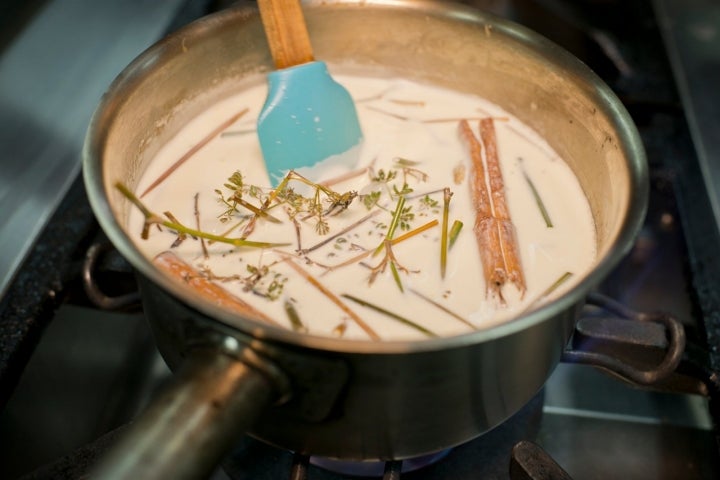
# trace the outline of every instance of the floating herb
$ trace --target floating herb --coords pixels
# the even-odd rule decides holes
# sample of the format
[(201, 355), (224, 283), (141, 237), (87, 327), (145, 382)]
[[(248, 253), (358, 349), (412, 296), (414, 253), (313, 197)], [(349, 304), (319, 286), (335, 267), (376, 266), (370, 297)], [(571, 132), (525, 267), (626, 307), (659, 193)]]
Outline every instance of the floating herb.
[[(170, 248), (176, 248), (182, 244), (182, 243), (188, 236), (184, 233), (178, 232), (177, 236), (173, 243), (171, 244)], [(169, 220), (176, 223), (180, 223), (174, 215), (169, 211), (164, 212), (164, 214)]]
[(380, 199), (382, 192), (378, 190), (362, 196), (362, 200), (365, 207), (370, 210), (377, 205)]
[[(194, 197), (194, 213), (196, 224), (196, 229), (199, 230), (201, 229), (200, 218), (199, 203), (198, 205), (199, 199), (199, 193), (196, 193)], [(203, 257), (207, 260), (209, 258), (209, 254), (207, 248), (204, 238), (200, 238), (201, 248), (203, 253)]]
[(462, 163), (460, 163), (454, 167), (452, 173), (453, 171), (453, 180), (456, 185), (460, 185), (464, 182), (466, 174), (466, 166)]
[(555, 291), (574, 275), (570, 272), (566, 272), (563, 274), (541, 294), (527, 305), (527, 307), (523, 309), (521, 313), (524, 313), (530, 310), (542, 300), (550, 295)]
[(456, 241), (463, 226), (462, 222), (458, 220), (455, 220), (452, 225), (450, 229), (449, 236), (449, 244), (448, 249), (452, 249), (452, 248)]
[(254, 214), (274, 223), (282, 223), (282, 221), (271, 215), (266, 211), (246, 201), (243, 197), (245, 195), (263, 202), (264, 198), (263, 190), (256, 186), (252, 185), (246, 185), (241, 172), (235, 171), (227, 180), (224, 187), (232, 192), (226, 199), (221, 190), (215, 188), (215, 192), (219, 197), (220, 203), (224, 204), (226, 209), (219, 217), (221, 221), (225, 222), (231, 219), (233, 214), (238, 212), (238, 205), (243, 207)]
[(453, 195), (449, 188), (445, 187), (443, 191), (443, 211), (441, 233), (441, 241), (440, 262), (441, 278), (445, 278), (447, 262), (448, 244), (448, 226), (449, 206), (452, 195)]
[(438, 335), (426, 328), (408, 319), (374, 304), (371, 303), (354, 296), (347, 294), (342, 294), (341, 296), (372, 310), (387, 316), (402, 323), (403, 324), (412, 328), (430, 337), (438, 337)]
[(287, 282), (287, 278), (276, 272), (271, 271), (269, 265), (262, 265), (258, 267), (251, 265), (247, 265), (246, 268), (250, 275), (241, 279), (244, 285), (243, 290), (257, 295), (272, 301), (277, 300), (283, 292), (285, 283)]
[(402, 121), (409, 121), (410, 119), (409, 117), (405, 116), (395, 113), (386, 111), (376, 107), (370, 105), (366, 105), (365, 108), (381, 114), (395, 118)]
[(400, 279), (398, 269), (409, 274), (409, 270), (400, 264), (395, 257), (392, 248), (392, 241), (386, 238), (383, 243), (385, 251), (385, 256), (381, 262), (376, 266), (371, 268), (371, 273), (369, 283), (372, 284), (379, 273), (383, 273), (389, 263), (393, 277), (397, 285), (401, 292), (404, 292), (404, 288)]
[(255, 206), (244, 200), (240, 198), (236, 199), (237, 203), (245, 208), (254, 214), (263, 218), (273, 223), (279, 224), (283, 222), (282, 221), (268, 213), (267, 211)]
[[(413, 237), (439, 224), (438, 220), (433, 220), (425, 224), (392, 240), (390, 245), (394, 245)], [(367, 250), (362, 253), (352, 258), (341, 263), (328, 268), (328, 272), (356, 263), (369, 256), (372, 252), (371, 250)]]
[(421, 208), (430, 209), (435, 209), (439, 206), (439, 202), (436, 200), (430, 197), (429, 194), (425, 194), (425, 195), (420, 201)]
[(391, 242), (392, 245), (394, 245), (425, 231), (437, 225), (438, 225), (439, 221), (435, 219), (421, 226), (398, 237), (394, 238)]
[(257, 129), (244, 129), (240, 130), (231, 130), (225, 131), (220, 134), (220, 137), (226, 137), (241, 136), (249, 134), (256, 133)]
[(346, 314), (373, 340), (379, 341), (381, 339), (379, 335), (341, 300), (325, 286), (292, 260), (289, 256), (285, 256), (284, 258), (287, 264), (303, 277), (307, 281), (317, 289)]
[(419, 297), (425, 301), (438, 308), (449, 315), (458, 320), (472, 329), (477, 331), (477, 327), (470, 322), (468, 320), (439, 303), (418, 291), (414, 289), (409, 289), (409, 291)]
[(263, 248), (279, 247), (289, 245), (289, 243), (281, 243), (250, 241), (240, 238), (230, 238), (201, 231), (187, 227), (178, 222), (167, 221), (155, 213), (151, 211), (122, 183), (119, 182), (114, 185), (123, 195), (141, 211), (145, 218), (145, 221), (142, 234), (142, 239), (147, 239), (149, 232), (149, 226), (155, 224), (164, 226), (181, 234), (182, 233), (195, 237), (232, 245), (238, 247)]
[(413, 178), (419, 182), (426, 182), (429, 176), (424, 172), (418, 169), (410, 167), (404, 166), (406, 167), (402, 167), (403, 176), (403, 180), (406, 184), (409, 176)]
[[(308, 214), (303, 220), (312, 217), (316, 217), (316, 231), (320, 234), (328, 234), (329, 228), (324, 217), (340, 212), (348, 208), (358, 194), (353, 191), (339, 193), (323, 185), (311, 181), (291, 169), (279, 184), (270, 194), (264, 203), (263, 210), (267, 210), (273, 202), (279, 199), (283, 201), (288, 205), (291, 219), (302, 213)], [(298, 181), (313, 188), (314, 194), (307, 197), (297, 194), (292, 188), (288, 187), (289, 181)], [(321, 199), (321, 194), (325, 195), (330, 204), (328, 208), (324, 210)]]
[(293, 331), (301, 333), (307, 333), (308, 331), (307, 327), (303, 323), (300, 318), (298, 313), (293, 304), (292, 300), (286, 299), (284, 302), (284, 308), (292, 327)]
[(342, 338), (347, 330), (348, 324), (346, 319), (343, 319), (343, 321), (333, 328), (331, 334), (339, 338)]
[(426, 101), (413, 100), (393, 99), (389, 99), (388, 101), (396, 104), (408, 106), (415, 106), (422, 107), (426, 105)]
[(395, 196), (405, 196), (413, 192), (413, 190), (407, 183), (403, 183), (403, 184), (402, 188), (398, 189), (396, 185), (393, 185), (392, 189)]
[[(394, 234), (396, 229), (400, 223), (403, 212), (404, 206), (406, 201), (405, 197), (401, 196), (398, 200), (396, 205), (390, 225), (386, 234), (385, 239), (386, 240), (392, 240)], [(373, 256), (375, 256), (380, 253), (380, 252), (385, 245), (385, 241), (384, 241), (374, 250)]]
[(416, 166), (420, 164), (420, 162), (407, 159), (408, 158), (399, 157), (395, 157), (393, 160), (394, 163), (401, 167), (412, 167)]
[(397, 261), (392, 251), (392, 245), (391, 241), (398, 226), (403, 223), (402, 218), (409, 213), (409, 207), (405, 210), (405, 197), (401, 196), (398, 200), (390, 225), (383, 241), (373, 252), (373, 256), (378, 255), (385, 248), (385, 257), (377, 266), (373, 267), (369, 282), (372, 284), (377, 275), (383, 272), (388, 264), (390, 264), (391, 271), (396, 284), (402, 293), (404, 290), (398, 271), (398, 267), (403, 271), (407, 273), (408, 269), (400, 265)]
[(205, 137), (188, 151), (156, 179), (140, 196), (141, 197), (146, 195), (166, 179), (191, 157), (206, 145), (214, 138), (220, 134), (245, 114), (249, 111), (246, 108), (228, 119), (212, 131)]
[(570, 272), (566, 272), (559, 277), (556, 281), (541, 294), (540, 298), (544, 298), (550, 295), (574, 275)]
[(337, 238), (348, 233), (364, 223), (381, 212), (381, 210), (374, 210), (364, 217), (324, 240), (313, 246), (309, 248), (304, 250), (299, 250), (303, 253), (306, 254), (318, 249)]
[[(394, 280), (400, 291), (404, 293), (404, 288), (398, 271), (397, 264), (393, 255), (392, 261), (389, 262), (391, 272)], [(404, 267), (400, 267), (404, 270), (403, 271), (408, 271)], [(386, 247), (389, 249), (390, 247)]]
[(553, 228), (554, 226), (548, 212), (542, 199), (537, 189), (532, 180), (524, 169), (523, 169), (522, 173), (531, 191), (534, 198), (536, 204), (540, 212), (545, 223), (547, 228)]
[(388, 170), (387, 173), (384, 169), (380, 169), (377, 174), (371, 177), (371, 181), (375, 183), (388, 183), (396, 178), (397, 174), (397, 170)]

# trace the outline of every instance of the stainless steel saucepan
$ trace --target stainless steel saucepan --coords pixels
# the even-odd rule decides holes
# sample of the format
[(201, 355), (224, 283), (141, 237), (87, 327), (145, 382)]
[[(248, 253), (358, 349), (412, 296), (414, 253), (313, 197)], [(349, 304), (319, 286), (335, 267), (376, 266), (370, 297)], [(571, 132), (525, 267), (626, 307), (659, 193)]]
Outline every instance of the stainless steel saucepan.
[(569, 163), (587, 195), (597, 228), (598, 260), (593, 270), (563, 296), (521, 317), (490, 329), (454, 337), (412, 342), (352, 341), (303, 335), (235, 316), (194, 295), (190, 288), (163, 274), (138, 250), (125, 227), (131, 206), (112, 186), (119, 180), (133, 188), (159, 147), (191, 118), (214, 102), (241, 89), (245, 79), (273, 68), (257, 11), (234, 8), (208, 16), (167, 37), (138, 57), (112, 84), (92, 119), (84, 150), (84, 175), (92, 207), (110, 240), (138, 271), (145, 310), (164, 358), (177, 374), (174, 382), (133, 425), (95, 474), (99, 478), (194, 478), (206, 474), (241, 433), (247, 431), (268, 442), (298, 452), (352, 460), (402, 459), (443, 449), (474, 438), (509, 418), (540, 390), (559, 360), (587, 294), (630, 249), (645, 213), (648, 187), (646, 160), (636, 129), (619, 100), (586, 66), (560, 48), (521, 26), (452, 3), (411, 0), (325, 0), (306, 3), (306, 17), (317, 57), (340, 69), (368, 69), (476, 94), (493, 101), (537, 131)]

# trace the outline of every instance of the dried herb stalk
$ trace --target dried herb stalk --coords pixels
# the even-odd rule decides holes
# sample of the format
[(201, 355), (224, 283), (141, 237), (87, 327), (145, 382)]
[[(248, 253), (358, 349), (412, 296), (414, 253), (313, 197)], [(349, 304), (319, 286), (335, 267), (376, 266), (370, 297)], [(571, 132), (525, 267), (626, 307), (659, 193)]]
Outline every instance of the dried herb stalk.
[(413, 237), (435, 226), (439, 223), (437, 219), (435, 219), (421, 226), (391, 240), (391, 243), (393, 246), (405, 240)]
[[(438, 220), (433, 220), (413, 230), (391, 240), (391, 245), (395, 245), (399, 243), (415, 236), (439, 224)], [(371, 250), (367, 250), (341, 263), (328, 268), (328, 272), (359, 262), (374, 252)]]
[(355, 322), (372, 340), (378, 341), (382, 338), (339, 298), (319, 281), (297, 264), (288, 256), (286, 256), (285, 260), (287, 264), (324, 295), (333, 303), (337, 306)]
[(264, 210), (254, 205), (253, 205), (241, 198), (234, 198), (233, 200), (254, 214), (260, 217), (273, 223), (278, 224), (282, 223), (282, 221), (276, 217), (268, 213), (267, 210)]
[(248, 112), (248, 109), (246, 108), (231, 117), (217, 127), (199, 142), (195, 145), (156, 179), (139, 197), (143, 197), (155, 188), (165, 180), (176, 170), (191, 157), (211, 141), (239, 119)]
[(359, 226), (364, 223), (371, 218), (375, 216), (381, 212), (381, 210), (375, 210), (370, 213), (364, 217), (331, 236), (309, 248), (302, 250), (302, 253), (309, 253), (319, 248), (320, 248), (339, 237), (348, 233)]

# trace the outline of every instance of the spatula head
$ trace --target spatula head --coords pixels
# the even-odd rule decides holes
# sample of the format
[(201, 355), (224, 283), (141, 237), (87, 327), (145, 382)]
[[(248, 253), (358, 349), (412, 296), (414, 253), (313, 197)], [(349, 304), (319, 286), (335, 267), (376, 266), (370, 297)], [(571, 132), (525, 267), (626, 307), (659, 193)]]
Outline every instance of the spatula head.
[(344, 153), (360, 143), (362, 136), (355, 105), (348, 91), (331, 77), (325, 63), (317, 61), (272, 72), (268, 75), (268, 97), (258, 118), (257, 130), (264, 159), (272, 183), (275, 187), (289, 170), (313, 166), (331, 156)]

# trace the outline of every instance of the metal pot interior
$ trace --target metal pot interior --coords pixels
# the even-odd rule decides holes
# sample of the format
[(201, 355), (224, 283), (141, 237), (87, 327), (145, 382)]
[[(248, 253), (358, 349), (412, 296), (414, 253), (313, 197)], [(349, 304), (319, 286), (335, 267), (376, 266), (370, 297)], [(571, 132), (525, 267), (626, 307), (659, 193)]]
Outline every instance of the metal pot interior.
[[(541, 321), (580, 301), (591, 286), (598, 282), (629, 248), (644, 215), (647, 193), (647, 175), (644, 153), (636, 130), (620, 102), (588, 68), (554, 44), (519, 26), (471, 9), (445, 2), (368, 0), (308, 2), (306, 16), (316, 56), (338, 70), (353, 70), (414, 79), (485, 97), (535, 129), (565, 159), (577, 176), (591, 205), (597, 232), (598, 256), (597, 266), (566, 295), (530, 315), (486, 331), (469, 334), (464, 343), (501, 336)], [(161, 275), (133, 244), (124, 228), (131, 206), (112, 186), (119, 180), (133, 188), (160, 145), (191, 118), (211, 104), (255, 81), (263, 81), (262, 73), (273, 68), (257, 11), (232, 9), (205, 18), (173, 34), (145, 52), (120, 75), (105, 96), (92, 121), (85, 147), (85, 176), (91, 203), (110, 239), (143, 275), (205, 314), (252, 334), (292, 342), (305, 342), (290, 332), (274, 331), (246, 319), (235, 318), (186, 294), (183, 286)], [(346, 348), (349, 341), (316, 339), (314, 344), (323, 348)], [(362, 351), (390, 351), (398, 346), (364, 346)]]

